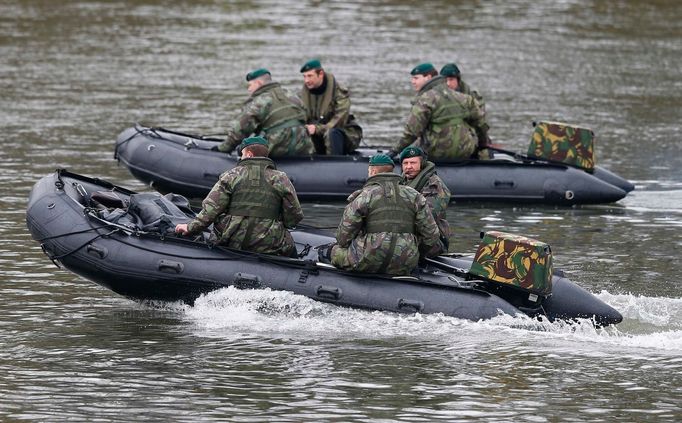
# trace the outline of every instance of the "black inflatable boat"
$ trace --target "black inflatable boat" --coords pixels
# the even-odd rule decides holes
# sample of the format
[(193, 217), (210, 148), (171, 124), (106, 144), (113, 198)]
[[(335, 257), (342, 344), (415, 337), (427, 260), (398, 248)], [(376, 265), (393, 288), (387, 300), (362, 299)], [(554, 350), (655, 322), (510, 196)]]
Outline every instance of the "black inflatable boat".
[[(320, 230), (293, 231), (300, 255), (298, 259), (250, 253), (209, 246), (202, 239), (192, 240), (173, 236), (172, 229), (177, 221), (187, 221), (193, 213), (188, 207), (169, 202), (168, 198), (177, 199), (181, 196), (152, 193), (138, 194), (105, 181), (59, 170), (37, 181), (31, 192), (26, 213), (27, 225), (34, 239), (40, 243), (45, 253), (54, 263), (131, 299), (192, 302), (201, 294), (229, 286), (248, 289), (265, 288), (289, 291), (318, 300), (343, 306), (408, 313), (437, 313), (471, 320), (488, 319), (500, 314), (542, 316), (548, 320), (586, 318), (598, 325), (616, 324), (623, 319), (617, 311), (557, 272), (548, 275), (552, 289), (545, 295), (539, 296), (516, 287), (507, 287), (470, 277), (471, 258), (442, 256), (432, 260), (409, 276), (400, 277), (346, 273), (318, 261), (316, 246), (328, 243), (333, 239)], [(164, 212), (155, 214), (134, 200), (137, 195)]]
[[(491, 201), (564, 205), (610, 203), (621, 199), (635, 187), (628, 181), (598, 166), (590, 173), (570, 165), (497, 153), (494, 160), (482, 160), (436, 161), (438, 173), (451, 190), (453, 201)], [(204, 198), (223, 172), (233, 167), (238, 159), (237, 153), (227, 154), (210, 150), (221, 140), (137, 125), (123, 131), (117, 138), (114, 157), (129, 169), (132, 175), (160, 192), (170, 192), (194, 198)], [(287, 173), (301, 199), (343, 199), (366, 182), (368, 158), (382, 150), (361, 147), (353, 156), (324, 156), (284, 157), (275, 159), (278, 169)]]

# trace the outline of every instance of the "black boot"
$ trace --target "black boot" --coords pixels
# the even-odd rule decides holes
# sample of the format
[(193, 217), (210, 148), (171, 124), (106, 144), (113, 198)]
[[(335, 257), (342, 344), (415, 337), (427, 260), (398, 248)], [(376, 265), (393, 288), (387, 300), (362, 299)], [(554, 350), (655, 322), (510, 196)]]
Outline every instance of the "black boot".
[(345, 134), (340, 129), (334, 128), (330, 130), (328, 134), (331, 146), (331, 151), (327, 154), (336, 155), (345, 155)]

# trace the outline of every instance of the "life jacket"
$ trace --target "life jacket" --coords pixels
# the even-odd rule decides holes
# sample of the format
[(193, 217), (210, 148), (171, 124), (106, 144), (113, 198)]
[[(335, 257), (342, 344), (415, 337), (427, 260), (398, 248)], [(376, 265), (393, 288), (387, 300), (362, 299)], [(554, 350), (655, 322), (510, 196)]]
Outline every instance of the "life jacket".
[(269, 113), (262, 122), (259, 129), (266, 134), (272, 131), (297, 126), (303, 125), (305, 121), (305, 111), (301, 106), (294, 103), (290, 100), (286, 93), (281, 87), (279, 83), (274, 82), (261, 86), (251, 97), (256, 97), (268, 93), (272, 96), (272, 104)]
[(420, 193), (425, 186), (432, 175), (437, 174), (435, 164), (429, 161), (426, 161), (424, 167), (420, 172), (414, 179), (410, 180), (405, 178), (406, 185), (413, 188)]
[(387, 232), (392, 233), (415, 233), (415, 222), (416, 214), (412, 205), (405, 200), (400, 194), (400, 175), (385, 173), (381, 173), (369, 178), (364, 187), (375, 185), (381, 186), (383, 191), (381, 198), (374, 203), (365, 221), (365, 233), (371, 233)]
[(240, 160), (237, 165), (246, 167), (247, 173), (243, 178), (236, 186), (232, 194), (227, 212), (227, 214), (235, 216), (244, 216), (264, 218), (275, 220), (281, 217), (282, 207), (282, 199), (280, 195), (266, 179), (265, 171), (269, 168), (277, 169), (271, 159), (261, 157)]
[(325, 77), (326, 86), (325, 91), (320, 95), (314, 95), (304, 84), (302, 92), (302, 101), (307, 111), (307, 121), (310, 123), (316, 123), (325, 124), (330, 120), (333, 115), (332, 104), (337, 85), (335, 78), (331, 73), (325, 73), (324, 79)]

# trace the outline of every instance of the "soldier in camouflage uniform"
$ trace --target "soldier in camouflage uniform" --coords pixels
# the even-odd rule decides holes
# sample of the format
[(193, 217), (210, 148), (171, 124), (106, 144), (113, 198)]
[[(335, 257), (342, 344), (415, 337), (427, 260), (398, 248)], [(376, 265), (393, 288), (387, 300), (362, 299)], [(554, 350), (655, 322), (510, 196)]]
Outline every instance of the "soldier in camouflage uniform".
[(271, 157), (298, 155), (308, 155), (313, 153), (313, 145), (304, 125), (305, 121), (305, 111), (299, 98), (282, 88), (279, 83), (272, 81), (270, 72), (266, 69), (260, 68), (247, 74), (248, 90), (251, 95), (244, 103), (240, 117), (234, 120), (229, 127), (226, 140), (214, 149), (224, 152), (229, 153), (245, 138), (253, 134), (262, 134), (269, 142)]
[(331, 250), (331, 263), (341, 269), (369, 273), (382, 273), (396, 275), (408, 275), (418, 264), (420, 253), (430, 257), (442, 252), (438, 229), (424, 197), (412, 188), (399, 184), (400, 176), (393, 173), (393, 162), (390, 157), (380, 154), (371, 158), (369, 165), (369, 179), (363, 188), (351, 194), (336, 234), (337, 243)]
[(437, 175), (435, 164), (428, 160), (422, 150), (417, 147), (407, 147), (401, 152), (400, 157), (402, 172), (402, 183), (413, 188), (424, 196), (435, 220), (439, 229), (441, 241), (447, 250), (451, 233), (448, 221), (447, 222), (446, 211), (451, 199), (451, 192), (440, 177)]
[(444, 77), (438, 75), (432, 64), (424, 63), (415, 67), (411, 72), (411, 83), (418, 96), (413, 100), (411, 110), (401, 138), (395, 147), (390, 153), (395, 155), (410, 144), (414, 143), (433, 159), (460, 158), (469, 158), (475, 153), (478, 142), (476, 135), (476, 130), (482, 130), (485, 124), (485, 115), (474, 98), (468, 95), (449, 89), (445, 83)]
[(202, 211), (188, 224), (178, 224), (174, 232), (184, 235), (194, 235), (203, 231), (213, 223), (212, 241), (230, 248), (276, 255), (295, 256), (296, 250), (292, 237), (286, 228), (292, 228), (303, 219), (303, 213), (294, 188), (286, 174), (276, 170), (274, 163), (268, 157), (267, 141), (261, 137), (252, 137), (244, 140), (240, 146), (243, 150), (241, 160), (234, 168), (223, 173), (202, 204)]
[[(483, 98), (478, 91), (472, 88), (462, 80), (460, 71), (458, 67), (455, 63), (448, 63), (441, 68), (440, 75), (446, 78), (446, 82), (449, 88), (454, 90), (471, 96), (475, 98), (484, 114), (485, 112), (485, 103)], [(488, 135), (489, 127), (486, 121), (481, 127), (477, 127), (476, 130), (478, 142), (478, 159), (488, 159), (492, 158), (492, 153), (486, 149), (486, 145), (492, 144)]]
[(314, 59), (305, 63), (299, 71), (303, 74), (304, 82), (301, 97), (306, 110), (306, 127), (313, 140), (317, 154), (332, 154), (339, 155), (351, 153), (357, 148), (362, 138), (362, 128), (358, 125), (350, 111), (351, 103), (348, 90), (337, 82), (332, 74), (324, 71), (319, 60)]

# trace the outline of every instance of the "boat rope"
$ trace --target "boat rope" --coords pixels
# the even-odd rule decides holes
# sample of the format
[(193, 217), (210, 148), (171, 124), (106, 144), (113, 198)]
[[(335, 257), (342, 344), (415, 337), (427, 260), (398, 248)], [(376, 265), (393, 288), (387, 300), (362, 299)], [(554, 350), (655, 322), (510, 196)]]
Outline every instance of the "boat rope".
[(90, 244), (97, 239), (107, 237), (116, 232), (120, 229), (116, 228), (111, 231), (107, 233), (103, 234), (99, 234), (91, 239), (87, 241), (78, 247), (66, 253), (59, 255), (54, 256), (49, 254), (43, 247), (43, 249), (51, 260), (54, 262), (58, 260), (62, 259), (80, 250)]
[(49, 240), (56, 239), (67, 236), (75, 235), (90, 232), (97, 229), (104, 228), (104, 226), (99, 226), (101, 227), (92, 227), (88, 229), (77, 231), (50, 236), (46, 237), (36, 240), (37, 242), (42, 243)]
[(149, 131), (151, 129), (149, 128), (140, 129), (137, 124), (135, 127), (135, 133), (119, 143), (116, 144), (114, 152), (114, 159), (118, 159), (118, 151), (121, 146), (127, 143), (138, 135)]

